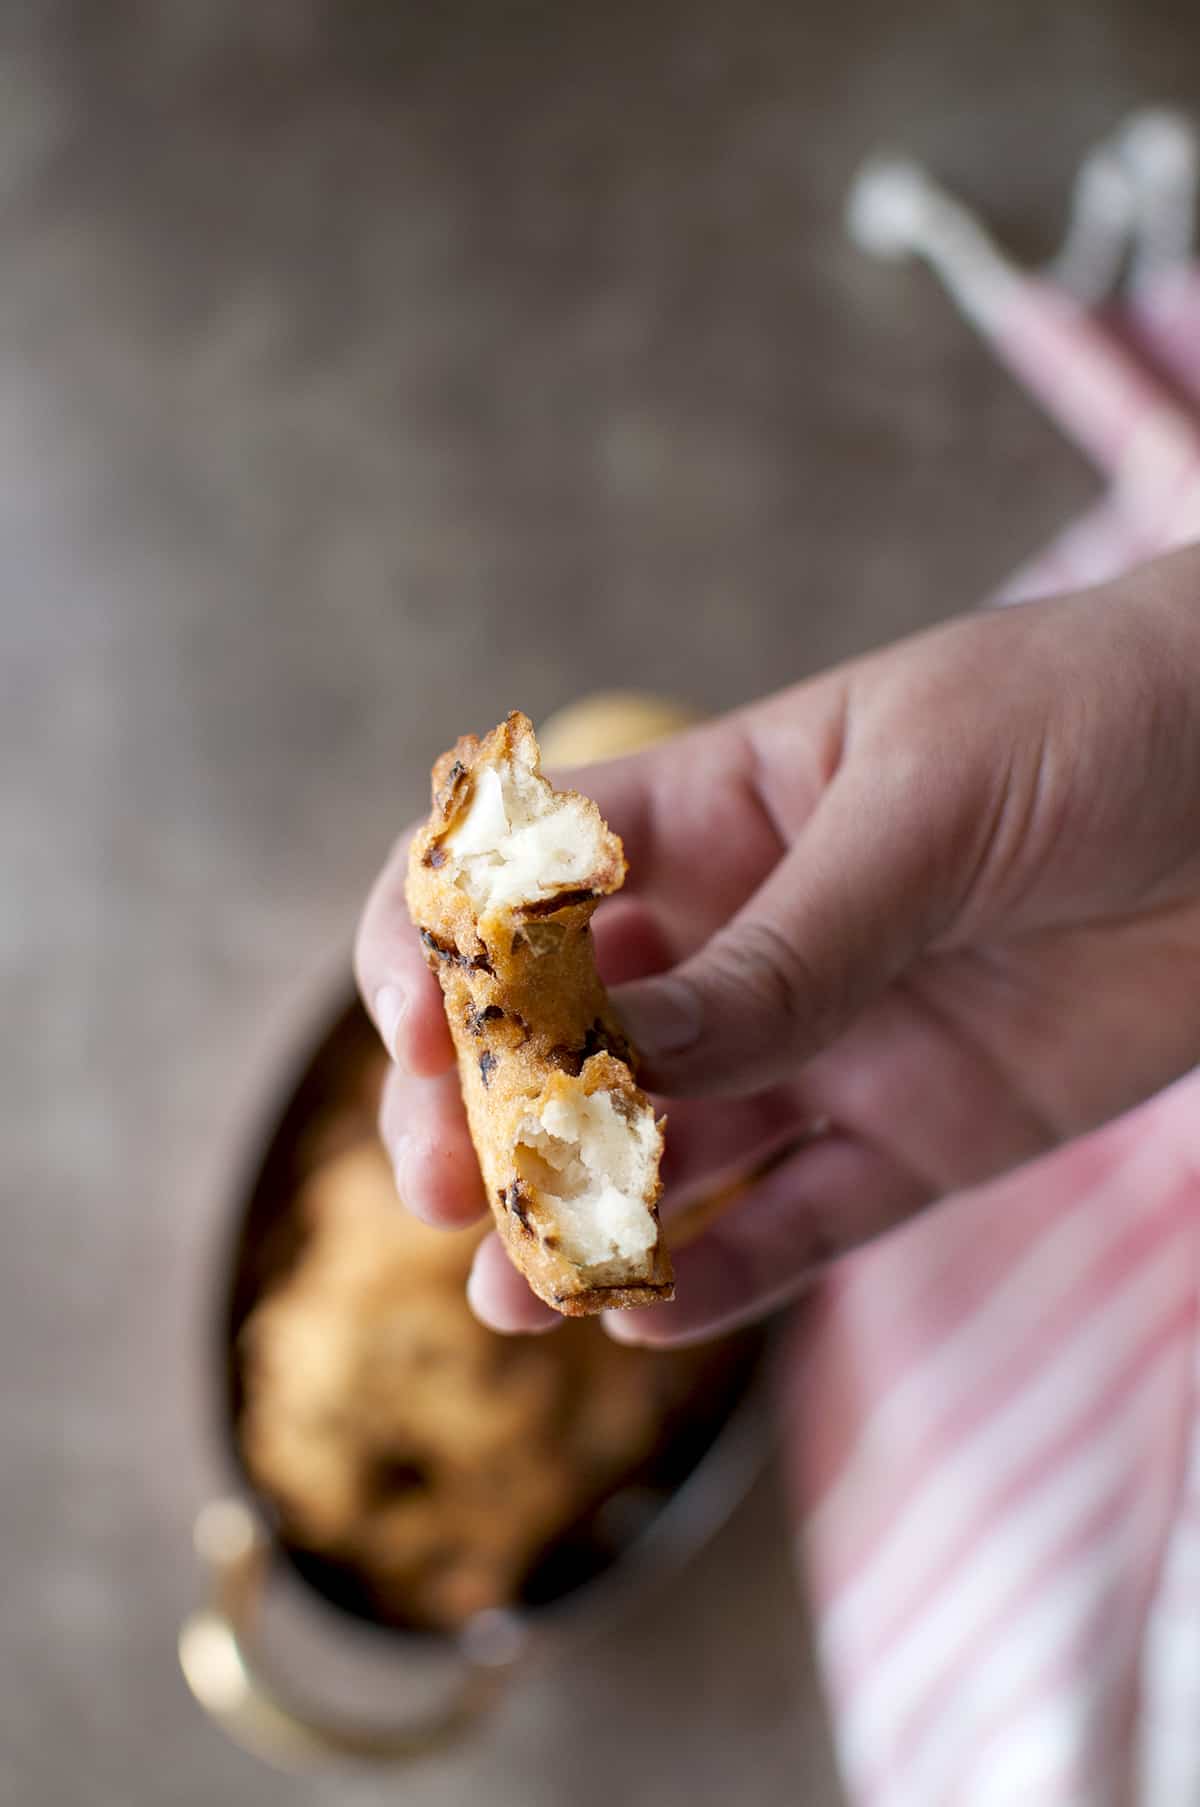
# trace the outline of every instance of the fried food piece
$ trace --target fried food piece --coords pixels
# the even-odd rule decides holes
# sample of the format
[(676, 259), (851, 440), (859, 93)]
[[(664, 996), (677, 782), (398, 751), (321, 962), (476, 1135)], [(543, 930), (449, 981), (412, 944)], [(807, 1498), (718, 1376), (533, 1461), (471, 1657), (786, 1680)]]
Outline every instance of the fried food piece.
[(656, 1353), (617, 1346), (594, 1321), (571, 1324), (549, 1339), (510, 1339), (486, 1330), (468, 1309), (464, 1283), (481, 1230), (439, 1231), (420, 1223), (398, 1204), (389, 1160), (377, 1139), (365, 1138), (333, 1155), (304, 1181), (293, 1206), (302, 1240), (296, 1260), (249, 1312), (237, 1348), (245, 1395), (237, 1435), (252, 1480), (273, 1503), (288, 1542), (352, 1567), (385, 1617), (408, 1624), (452, 1628), (482, 1609), (510, 1604), (541, 1553), (644, 1463), (712, 1359), (703, 1351)]
[(544, 760), (557, 767), (571, 766), (623, 756), (695, 726), (699, 718), (694, 710), (683, 703), (645, 693), (631, 692), (596, 693), (566, 705), (541, 724), (538, 736)]
[(385, 1610), (411, 1622), (445, 1625), (511, 1599), (534, 1554), (576, 1511), (580, 1482), (552, 1430), (562, 1417), (563, 1373), (533, 1350), (498, 1339), (472, 1318), (463, 1287), (480, 1231), (437, 1232), (417, 1222), (398, 1205), (387, 1155), (373, 1139), (333, 1155), (305, 1184), (295, 1205), (305, 1238), (301, 1256), (282, 1284), (256, 1304), (239, 1341), (246, 1398), (238, 1433), (252, 1478), (277, 1505), (287, 1537), (298, 1545), (354, 1565)]
[(512, 1260), (540, 1298), (568, 1317), (672, 1298), (673, 1275), (658, 1223), (662, 1126), (634, 1077), (632, 1052), (614, 1017), (594, 962), (589, 919), (600, 901), (624, 883), (624, 850), (591, 801), (574, 791), (557, 792), (541, 774), (538, 745), (528, 718), (515, 712), (482, 740), (466, 736), (433, 767), (433, 812), (411, 847), (406, 896), (430, 964), (440, 980), (458, 1060), (467, 1117), (496, 1225)]

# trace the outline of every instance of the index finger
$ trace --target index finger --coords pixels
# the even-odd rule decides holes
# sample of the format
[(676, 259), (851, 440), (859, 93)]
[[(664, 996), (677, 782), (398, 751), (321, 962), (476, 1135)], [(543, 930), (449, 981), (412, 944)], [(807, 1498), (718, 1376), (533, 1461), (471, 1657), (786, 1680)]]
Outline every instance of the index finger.
[(354, 957), (355, 975), (363, 1001), (393, 1061), (416, 1077), (436, 1078), (452, 1066), (454, 1053), (438, 984), (426, 965), (420, 942), (406, 906), (405, 889), (408, 849), (416, 828), (410, 828), (401, 836), (369, 894), (358, 929)]
[(629, 869), (623, 894), (653, 912), (673, 962), (696, 950), (747, 901), (779, 859), (782, 849), (779, 832), (759, 793), (753, 743), (733, 718), (723, 718), (671, 739), (608, 762), (569, 770), (562, 779), (595, 801), (608, 825), (621, 837)]

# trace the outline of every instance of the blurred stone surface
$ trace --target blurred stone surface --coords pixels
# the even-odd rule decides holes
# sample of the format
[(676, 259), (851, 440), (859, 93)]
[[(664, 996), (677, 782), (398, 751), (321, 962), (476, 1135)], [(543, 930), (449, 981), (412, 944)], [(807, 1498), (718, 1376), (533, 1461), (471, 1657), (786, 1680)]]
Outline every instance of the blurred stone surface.
[(882, 141), (927, 157), (1034, 257), (1053, 244), (1074, 160), (1131, 105), (1200, 92), (1200, 27), (1175, 0), (918, 0), (801, 8), (781, 0), (408, 6), (291, 0), (34, 3), (0, 13), (0, 778), (5, 1258), (0, 1265), (0, 1797), (31, 1807), (208, 1807), (211, 1802), (583, 1803), (629, 1803), (824, 1802), (833, 1797), (780, 1505), (769, 1486), (670, 1595), (593, 1641), (577, 1665), (543, 1674), (463, 1756), (408, 1777), (278, 1778), (229, 1749), (192, 1708), (173, 1667), (174, 1628), (194, 1596), (189, 1519), (224, 1476), (205, 1385), (223, 1234), (221, 1179), (323, 972), (347, 946), (362, 892), (446, 739), (518, 703), (537, 716), (586, 689), (635, 684), (725, 706), (969, 604), (1094, 492), (1089, 474), (992, 365), (922, 273), (872, 265), (841, 241), (839, 202), (859, 156)]

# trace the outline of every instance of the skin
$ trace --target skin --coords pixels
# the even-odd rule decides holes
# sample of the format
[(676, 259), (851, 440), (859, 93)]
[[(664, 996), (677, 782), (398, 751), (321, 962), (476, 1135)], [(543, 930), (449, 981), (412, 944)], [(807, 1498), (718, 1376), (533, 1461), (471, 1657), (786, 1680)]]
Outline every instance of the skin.
[[(696, 1340), (757, 1316), (800, 1292), (827, 1262), (942, 1197), (1007, 1170), (1133, 1106), (1200, 1061), (1200, 549), (1189, 549), (1102, 590), (954, 622), (795, 686), (666, 745), (572, 775), (624, 839), (631, 871), (625, 891), (594, 919), (600, 968), (643, 1056), (642, 1078), (669, 1114), (664, 1221), (717, 1181), (769, 1152), (793, 1148), (677, 1259), (677, 1301), (607, 1318), (617, 1338), (662, 1345)], [(436, 982), (426, 969), (403, 903), (405, 836), (370, 894), (355, 957), (361, 990), (394, 1060), (380, 1118), (405, 1203), (429, 1222), (462, 1225), (485, 1209)], [(468, 1290), (476, 1314), (500, 1331), (541, 1331), (560, 1321), (530, 1294), (492, 1235), (481, 1246)]]

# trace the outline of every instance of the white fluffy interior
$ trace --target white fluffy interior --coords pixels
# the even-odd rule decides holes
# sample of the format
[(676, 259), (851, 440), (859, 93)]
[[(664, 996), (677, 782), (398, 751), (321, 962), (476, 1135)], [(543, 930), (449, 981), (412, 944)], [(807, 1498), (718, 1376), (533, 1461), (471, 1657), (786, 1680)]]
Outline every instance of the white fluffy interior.
[(640, 1267), (657, 1240), (657, 1226), (644, 1197), (651, 1185), (657, 1135), (652, 1109), (646, 1107), (627, 1120), (618, 1114), (608, 1093), (598, 1091), (589, 1096), (579, 1093), (551, 1098), (537, 1118), (526, 1118), (520, 1133), (523, 1172), (536, 1188), (542, 1209), (553, 1221), (566, 1257), (583, 1267)]
[(471, 800), (465, 816), (446, 835), (443, 844), (457, 865), (456, 879), (479, 911), (534, 902), (583, 885), (601, 862), (603, 851), (603, 827), (594, 814), (577, 801), (556, 796), (547, 785), (520, 767), (482, 767), (475, 775)]

